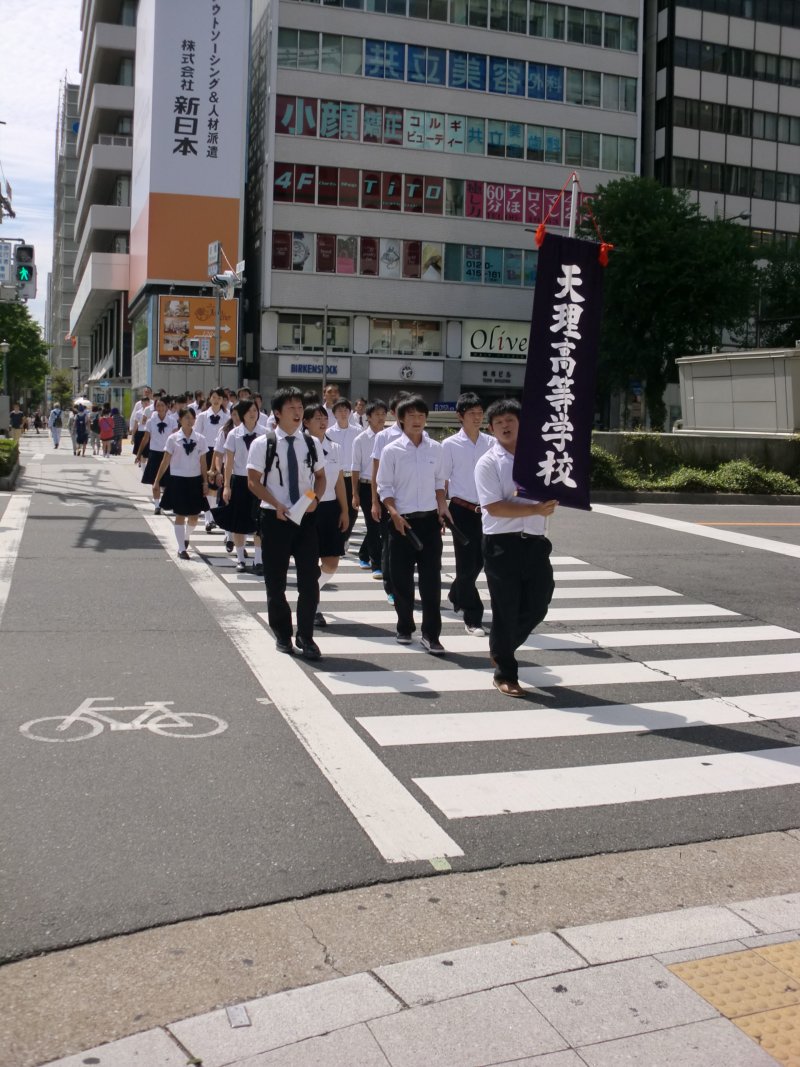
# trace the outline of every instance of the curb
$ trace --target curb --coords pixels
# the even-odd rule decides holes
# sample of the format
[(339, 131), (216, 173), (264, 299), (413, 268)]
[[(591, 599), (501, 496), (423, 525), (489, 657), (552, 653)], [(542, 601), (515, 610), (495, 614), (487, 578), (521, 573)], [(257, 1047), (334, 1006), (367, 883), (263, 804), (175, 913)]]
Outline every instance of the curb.
[(20, 474), (22, 469), (19, 463), (17, 463), (12, 470), (10, 475), (0, 477), (0, 491), (8, 491), (13, 490)]
[(637, 504), (641, 503), (723, 505), (755, 505), (759, 504), (781, 506), (800, 506), (800, 495), (743, 494), (702, 493), (609, 490), (591, 491), (591, 501), (598, 503), (620, 503)]

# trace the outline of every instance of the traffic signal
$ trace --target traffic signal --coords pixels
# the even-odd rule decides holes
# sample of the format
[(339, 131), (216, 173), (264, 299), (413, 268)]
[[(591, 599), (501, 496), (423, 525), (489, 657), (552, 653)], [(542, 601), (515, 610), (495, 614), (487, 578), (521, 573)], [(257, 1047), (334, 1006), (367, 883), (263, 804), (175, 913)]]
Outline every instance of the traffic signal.
[(200, 342), (198, 338), (190, 338), (188, 342), (189, 358), (192, 360), (200, 360)]
[(16, 244), (14, 254), (14, 280), (17, 286), (19, 296), (24, 299), (33, 299), (36, 295), (36, 278), (35, 251), (33, 246), (24, 244)]

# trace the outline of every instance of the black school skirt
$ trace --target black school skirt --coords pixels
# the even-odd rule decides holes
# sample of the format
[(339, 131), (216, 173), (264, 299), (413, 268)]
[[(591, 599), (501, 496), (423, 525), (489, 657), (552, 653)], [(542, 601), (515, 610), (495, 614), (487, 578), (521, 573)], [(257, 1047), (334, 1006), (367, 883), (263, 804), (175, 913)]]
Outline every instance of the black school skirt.
[(258, 522), (254, 515), (254, 505), (255, 499), (248, 487), (248, 477), (239, 475), (233, 475), (231, 481), (231, 498), (229, 504), (218, 507), (212, 508), (211, 512), (217, 525), (227, 532), (241, 534), (252, 534), (258, 532)]
[(208, 509), (207, 501), (202, 491), (202, 476), (188, 477), (177, 476), (173, 474), (170, 478), (162, 502), (162, 508), (170, 510), (177, 516), (196, 516)]
[[(164, 452), (148, 450), (147, 461), (142, 475), (141, 482), (151, 486), (154, 482), (164, 456)], [(162, 488), (165, 489), (169, 480), (170, 473), (167, 469), (161, 481)]]
[(344, 551), (345, 533), (340, 530), (338, 525), (341, 511), (338, 499), (319, 503), (313, 514), (316, 522), (320, 558), (327, 557), (340, 557)]

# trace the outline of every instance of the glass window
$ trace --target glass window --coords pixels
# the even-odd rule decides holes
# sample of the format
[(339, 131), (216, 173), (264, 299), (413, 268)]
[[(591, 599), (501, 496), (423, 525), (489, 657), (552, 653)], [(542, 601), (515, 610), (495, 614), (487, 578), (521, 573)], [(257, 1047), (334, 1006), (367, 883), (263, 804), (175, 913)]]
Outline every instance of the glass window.
[(459, 115), (447, 114), (446, 119), (445, 152), (450, 152), (463, 153), (465, 150), (466, 134), (466, 121), (464, 116)]
[(490, 28), (495, 30), (508, 31), (508, 8), (509, 4), (508, 0), (491, 0), (490, 17)]
[(463, 25), (467, 25), (467, 0), (450, 0), (450, 21), (452, 24)]
[(507, 286), (520, 286), (522, 277), (522, 251), (519, 249), (505, 249), (503, 259), (503, 284)]
[(530, 7), (529, 32), (531, 36), (541, 37), (545, 37), (547, 3), (536, 0), (531, 0)]
[(567, 29), (567, 38), (570, 42), (582, 44), (584, 41), (584, 9), (571, 6), (568, 8)]
[(573, 131), (567, 130), (565, 133), (565, 153), (564, 162), (566, 165), (578, 167), (582, 165), (582, 136), (580, 131)]
[(564, 5), (553, 3), (547, 3), (547, 37), (552, 39), (563, 40), (565, 35), (565, 16)]
[(604, 47), (616, 49), (620, 49), (621, 21), (620, 15), (612, 15), (606, 14), (604, 17)]
[(615, 75), (605, 74), (603, 81), (603, 108), (611, 110), (619, 110), (619, 77)]
[(620, 80), (621, 84), (620, 109), (624, 111), (635, 112), (637, 105), (637, 79), (632, 77), (622, 77)]
[(485, 155), (485, 120), (480, 117), (467, 117), (466, 148), (467, 153), (474, 154)]
[(366, 10), (369, 12), (382, 13), (386, 13), (386, 0), (366, 0)]
[(468, 11), (469, 25), (475, 27), (486, 28), (488, 20), (488, 0), (469, 0)]
[(575, 69), (568, 68), (566, 78), (566, 102), (570, 104), (579, 105), (583, 104), (583, 71)]
[(616, 136), (608, 135), (603, 135), (602, 140), (602, 169), (610, 171), (617, 171), (618, 167), (618, 140)]
[(516, 122), (506, 122), (506, 158), (524, 159), (524, 141), (525, 129), (524, 124)]
[(544, 157), (544, 130), (542, 126), (536, 125), (527, 125), (526, 130), (526, 159), (536, 161), (543, 161)]
[(449, 243), (445, 245), (444, 260), (444, 276), (445, 280), (450, 281), (461, 282), (462, 278), (463, 246), (460, 244), (453, 244)]
[(464, 249), (464, 262), (462, 276), (463, 282), (480, 284), (482, 280), (483, 266), (483, 251), (482, 246), (470, 245), (466, 245)]
[(396, 15), (404, 17), (406, 16), (406, 0), (387, 0), (387, 13), (391, 15)]
[(591, 132), (583, 132), (583, 166), (595, 168), (599, 168), (600, 164), (600, 137), (599, 133)]
[(527, 0), (510, 0), (509, 11), (509, 28), (510, 32), (525, 34), (527, 31)]
[(546, 68), (544, 64), (529, 62), (528, 67), (527, 90), (528, 97), (538, 99), (544, 99), (546, 86)]
[[(337, 73), (341, 73), (342, 53), (342, 40), (340, 35), (322, 34), (322, 58), (321, 68), (324, 72)], [(282, 29), (279, 33), (283, 33)]]
[(461, 179), (453, 179), (447, 178), (445, 181), (445, 215), (456, 217), (463, 217), (464, 211), (464, 181)]
[(429, 47), (427, 50), (427, 63), (426, 68), (427, 84), (431, 84), (443, 86), (446, 84), (446, 50), (442, 49)]
[(589, 71), (585, 71), (583, 80), (584, 84), (584, 97), (583, 102), (585, 106), (600, 107), (601, 97), (601, 76), (599, 72)]
[(278, 36), (278, 67), (297, 68), (298, 34), (298, 30), (280, 28)]
[(490, 120), (488, 122), (488, 134), (487, 143), (489, 156), (494, 156), (505, 157), (505, 133), (506, 123), (501, 120)]
[(635, 164), (636, 142), (634, 138), (619, 137), (619, 160), (618, 164), (620, 172), (629, 173), (635, 173)]
[(341, 37), (342, 47), (342, 51), (341, 70), (342, 74), (361, 76), (362, 72), (362, 43), (361, 38), (346, 36)]
[(560, 129), (547, 127), (545, 130), (545, 157), (544, 161), (550, 163), (562, 163), (562, 151), (563, 131)]
[(533, 288), (535, 284), (536, 278), (538, 259), (538, 250), (525, 249), (523, 259), (523, 286)]
[(602, 42), (602, 13), (599, 11), (586, 10), (584, 16), (584, 43), (588, 45), (600, 46)]
[(546, 79), (546, 99), (550, 101), (563, 101), (564, 93), (564, 68), (548, 65)]
[(484, 250), (484, 283), (488, 285), (503, 285), (503, 249), (501, 248), (487, 246)]
[(507, 93), (510, 95), (525, 96), (526, 83), (525, 62), (521, 60), (509, 59), (507, 62)]
[(300, 31), (299, 36), (298, 59), (298, 68), (302, 69), (319, 70), (319, 34), (316, 32)]
[(447, 0), (429, 0), (428, 9), (428, 18), (431, 20), (446, 22), (448, 15), (448, 5)]
[(623, 16), (621, 20), (621, 50), (637, 52), (638, 44), (638, 19), (631, 17)]

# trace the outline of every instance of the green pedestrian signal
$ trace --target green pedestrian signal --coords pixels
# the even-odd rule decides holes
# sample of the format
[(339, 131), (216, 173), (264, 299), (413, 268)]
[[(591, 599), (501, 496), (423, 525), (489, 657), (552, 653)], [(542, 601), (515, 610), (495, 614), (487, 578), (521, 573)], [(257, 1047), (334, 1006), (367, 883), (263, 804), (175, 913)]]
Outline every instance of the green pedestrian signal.
[(191, 338), (188, 343), (189, 349), (189, 358), (192, 360), (198, 360), (200, 357), (200, 343), (198, 338)]
[(32, 245), (16, 244), (14, 250), (14, 279), (18, 289), (19, 296), (24, 299), (33, 299), (36, 295), (36, 282), (35, 249)]
[(21, 283), (26, 283), (30, 281), (31, 275), (31, 270), (30, 266), (24, 265), (19, 265), (16, 269), (16, 280)]

